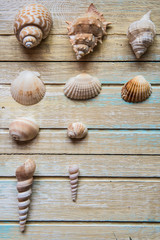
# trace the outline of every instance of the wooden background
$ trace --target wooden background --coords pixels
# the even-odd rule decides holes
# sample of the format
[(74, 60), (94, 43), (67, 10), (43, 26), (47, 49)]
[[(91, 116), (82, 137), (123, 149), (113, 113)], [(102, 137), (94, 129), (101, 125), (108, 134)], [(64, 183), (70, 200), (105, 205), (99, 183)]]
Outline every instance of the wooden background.
[[(104, 38), (103, 44), (98, 46), (93, 53), (83, 58), (81, 62), (77, 62), (68, 38), (65, 20), (71, 20), (85, 12), (91, 1), (59, 0), (36, 1), (47, 6), (51, 12), (54, 20), (54, 24), (50, 35), (41, 45), (31, 50), (26, 49), (18, 43), (13, 33), (13, 21), (16, 13), (24, 4), (36, 2), (21, 0), (0, 0), (0, 122), (0, 239), (69, 240), (117, 240), (160, 240), (160, 137), (159, 133), (160, 127), (160, 1), (154, 0), (133, 1), (127, 0), (98, 0), (93, 2), (97, 8), (104, 13), (106, 20), (112, 22), (111, 27), (107, 30), (108, 36)], [(37, 165), (33, 190), (31, 207), (26, 231), (23, 235), (19, 232), (16, 189), (15, 169), (29, 157), (35, 160)], [(46, 97), (37, 105), (26, 107), (20, 105), (13, 100), (10, 94), (10, 84), (19, 72), (26, 69), (38, 71), (47, 88)], [(137, 62), (128, 43), (126, 32), (129, 24), (144, 15), (148, 10), (152, 10), (152, 19), (156, 26), (157, 34), (154, 43), (143, 57)], [(83, 71), (98, 77), (102, 83), (102, 93), (94, 99), (87, 101), (71, 101), (64, 96), (63, 88), (67, 79)], [(142, 74), (153, 85), (153, 93), (147, 101), (137, 104), (130, 104), (123, 101), (120, 95), (122, 84), (138, 74)], [(27, 116), (35, 118), (41, 129), (38, 137), (27, 144), (17, 144), (9, 137), (8, 126), (14, 118)], [(71, 121), (83, 121), (89, 129), (89, 134), (83, 141), (73, 142), (66, 137), (66, 128)], [(68, 166), (76, 162), (80, 168), (80, 177), (78, 197), (76, 204), (71, 201), (70, 188), (68, 177)]]

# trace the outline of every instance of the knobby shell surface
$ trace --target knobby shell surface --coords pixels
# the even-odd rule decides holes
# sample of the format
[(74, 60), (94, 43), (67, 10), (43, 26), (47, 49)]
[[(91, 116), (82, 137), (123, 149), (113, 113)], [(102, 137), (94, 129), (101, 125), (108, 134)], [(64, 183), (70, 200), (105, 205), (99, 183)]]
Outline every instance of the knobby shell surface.
[(78, 60), (85, 55), (86, 55), (93, 51), (93, 49), (97, 44), (98, 42), (102, 43), (102, 40), (103, 36), (107, 34), (106, 32), (106, 28), (110, 23), (105, 20), (102, 13), (99, 13), (96, 8), (93, 4), (91, 4), (88, 9), (85, 15), (76, 19), (72, 22), (65, 22), (69, 25), (67, 29), (68, 29), (68, 34), (75, 53)]
[(156, 35), (156, 31), (154, 23), (150, 20), (150, 17), (151, 11), (150, 11), (147, 13), (138, 21), (133, 22), (129, 27), (127, 35), (130, 44), (133, 50), (133, 51), (138, 59), (145, 53), (150, 45), (152, 45), (152, 44), (154, 40), (154, 36)]
[(31, 188), (33, 180), (33, 176), (36, 168), (36, 165), (34, 161), (30, 159), (27, 159), (23, 165), (18, 167), (16, 171), (17, 184), (18, 198), (19, 217), (20, 230), (22, 233), (25, 229), (25, 226), (29, 209), (31, 195), (32, 193)]
[(69, 138), (77, 139), (81, 139), (85, 137), (86, 136), (88, 132), (87, 128), (84, 124), (79, 122), (77, 122), (69, 124), (67, 134)]
[(23, 7), (18, 13), (15, 19), (14, 26), (14, 32), (18, 40), (21, 44), (27, 48), (31, 48), (36, 46), (40, 43), (42, 39), (45, 39), (48, 35), (52, 25), (52, 18), (50, 12), (43, 5), (39, 4), (30, 4), (28, 5)]
[(71, 193), (72, 199), (75, 203), (77, 197), (78, 185), (79, 168), (77, 165), (73, 165), (69, 167), (69, 174), (71, 189)]
[(64, 89), (64, 93), (68, 98), (76, 100), (84, 100), (88, 99), (93, 98), (99, 94), (101, 90), (101, 84), (99, 80), (97, 78), (85, 73), (83, 73), (69, 79), (65, 85)]
[(9, 133), (14, 140), (19, 141), (27, 141), (32, 139), (36, 137), (39, 132), (39, 128), (37, 124), (31, 119), (27, 118), (19, 118), (21, 119), (17, 119), (12, 122), (9, 127)]
[(150, 83), (146, 81), (144, 77), (140, 75), (137, 76), (130, 80), (122, 87), (121, 92), (121, 96), (125, 101), (130, 102), (136, 103), (137, 102), (141, 102), (145, 100), (151, 95), (152, 91), (152, 89)]
[(25, 70), (27, 71), (22, 71), (16, 79), (12, 82), (11, 87), (11, 94), (14, 100), (19, 103), (23, 105), (32, 105), (37, 103), (44, 97), (46, 90), (44, 83), (39, 79), (40, 74), (37, 72), (31, 71)]

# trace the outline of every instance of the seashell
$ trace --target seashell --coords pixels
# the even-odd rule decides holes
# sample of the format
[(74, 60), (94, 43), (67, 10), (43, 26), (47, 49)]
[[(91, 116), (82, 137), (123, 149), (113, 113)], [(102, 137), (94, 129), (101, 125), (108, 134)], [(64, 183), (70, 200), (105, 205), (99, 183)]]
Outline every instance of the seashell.
[(152, 89), (150, 83), (146, 81), (144, 77), (140, 75), (137, 76), (130, 80), (122, 87), (121, 92), (121, 96), (125, 101), (129, 102), (133, 102), (133, 103), (137, 102), (141, 102), (145, 100), (151, 95), (152, 91)]
[(31, 188), (33, 180), (33, 175), (35, 171), (36, 167), (36, 165), (34, 161), (29, 159), (25, 161), (25, 162), (23, 165), (18, 167), (16, 171), (16, 176), (18, 183), (17, 182), (18, 199), (19, 217), (20, 230), (22, 233), (25, 229), (25, 226), (29, 209), (31, 195), (32, 193)]
[(102, 40), (103, 36), (107, 34), (106, 31), (106, 27), (112, 23), (106, 21), (103, 16), (103, 14), (99, 13), (96, 8), (92, 3), (89, 7), (85, 15), (76, 19), (72, 22), (65, 22), (69, 25), (67, 29), (68, 29), (68, 34), (75, 53), (78, 60), (85, 55), (86, 55), (93, 51), (93, 49), (97, 44), (98, 42), (102, 43)]
[(76, 100), (84, 100), (88, 99), (93, 98), (99, 94), (101, 90), (101, 84), (99, 80), (97, 78), (85, 73), (81, 73), (83, 74), (80, 74), (75, 77), (70, 78), (67, 82), (64, 89), (64, 93), (68, 98)]
[(25, 70), (27, 71), (22, 71), (16, 79), (12, 82), (11, 87), (11, 94), (15, 101), (23, 105), (32, 105), (37, 103), (44, 97), (46, 90), (44, 83), (39, 79), (40, 74), (38, 72), (30, 71), (29, 71)]
[(77, 165), (72, 165), (74, 166), (69, 167), (69, 174), (71, 189), (72, 200), (75, 202), (77, 197), (78, 184), (79, 168)]
[(68, 130), (67, 134), (69, 138), (78, 139), (84, 138), (87, 134), (88, 132), (87, 128), (84, 124), (79, 122), (77, 122), (69, 124), (68, 129)]
[(28, 5), (23, 7), (18, 13), (15, 19), (14, 26), (14, 32), (18, 40), (21, 44), (27, 48), (31, 48), (36, 46), (40, 43), (42, 39), (45, 39), (48, 35), (52, 25), (52, 18), (50, 13), (43, 5), (39, 4), (30, 4)]
[(36, 137), (39, 132), (39, 128), (37, 124), (32, 120), (28, 118), (21, 118), (16, 120), (15, 120), (10, 124), (9, 129), (9, 133), (14, 140), (19, 141), (27, 141), (32, 139)]
[(156, 31), (154, 23), (150, 20), (150, 15), (151, 11), (150, 11), (147, 13), (138, 21), (133, 22), (129, 27), (128, 31), (127, 36), (134, 52), (137, 58), (140, 58), (147, 50), (149, 46), (153, 43), (154, 37), (156, 35)]

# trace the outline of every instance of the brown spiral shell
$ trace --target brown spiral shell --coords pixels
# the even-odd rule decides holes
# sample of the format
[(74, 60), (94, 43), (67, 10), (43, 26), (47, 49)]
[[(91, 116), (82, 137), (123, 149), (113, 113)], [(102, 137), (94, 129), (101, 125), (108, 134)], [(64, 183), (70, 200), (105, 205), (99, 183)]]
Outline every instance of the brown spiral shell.
[(78, 184), (79, 168), (77, 165), (73, 165), (69, 167), (69, 174), (71, 189), (72, 200), (75, 201), (76, 201), (77, 196)]

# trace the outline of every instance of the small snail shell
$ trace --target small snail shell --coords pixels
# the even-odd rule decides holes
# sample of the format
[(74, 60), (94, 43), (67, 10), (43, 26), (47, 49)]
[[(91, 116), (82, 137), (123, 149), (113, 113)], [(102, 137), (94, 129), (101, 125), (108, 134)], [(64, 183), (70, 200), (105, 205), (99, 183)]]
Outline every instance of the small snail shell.
[(10, 91), (12, 96), (15, 101), (23, 105), (32, 105), (37, 103), (44, 97), (46, 90), (44, 83), (39, 79), (40, 74), (38, 72), (30, 71), (29, 71), (25, 70), (27, 71), (22, 71), (16, 79), (12, 82)]
[(76, 201), (77, 196), (78, 184), (79, 168), (77, 165), (72, 165), (74, 166), (70, 166), (69, 169), (69, 175), (71, 188), (72, 200), (75, 201)]
[(40, 43), (42, 39), (45, 39), (48, 35), (52, 25), (52, 18), (50, 13), (49, 12), (43, 5), (39, 4), (30, 4), (28, 5), (23, 7), (18, 13), (15, 19), (14, 26), (14, 32), (19, 42), (27, 48), (31, 48), (36, 46)]
[(36, 137), (39, 132), (39, 128), (38, 126), (33, 120), (25, 118), (21, 118), (16, 120), (15, 120), (10, 124), (9, 129), (9, 133), (14, 140), (19, 141), (27, 141), (32, 139)]
[(73, 123), (69, 124), (68, 129), (68, 130), (67, 134), (69, 138), (78, 139), (84, 138), (87, 134), (88, 131), (86, 126), (82, 123), (78, 122)]
[(19, 217), (20, 230), (22, 233), (25, 229), (25, 226), (29, 209), (31, 195), (32, 193), (31, 188), (33, 180), (33, 175), (35, 171), (36, 167), (36, 165), (34, 161), (30, 159), (29, 159), (25, 161), (25, 163), (21, 166), (19, 166), (16, 170), (16, 177), (18, 182), (17, 183), (18, 199)]

